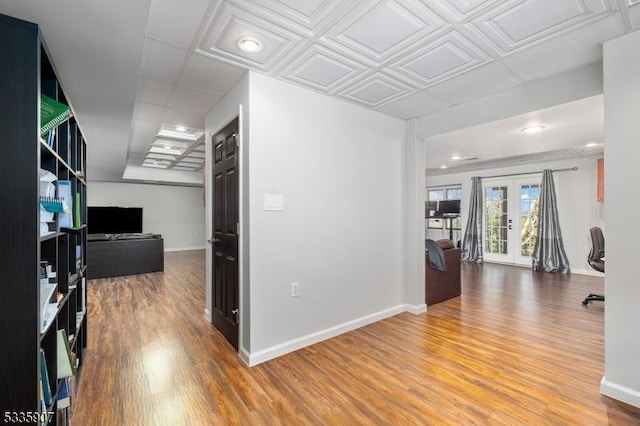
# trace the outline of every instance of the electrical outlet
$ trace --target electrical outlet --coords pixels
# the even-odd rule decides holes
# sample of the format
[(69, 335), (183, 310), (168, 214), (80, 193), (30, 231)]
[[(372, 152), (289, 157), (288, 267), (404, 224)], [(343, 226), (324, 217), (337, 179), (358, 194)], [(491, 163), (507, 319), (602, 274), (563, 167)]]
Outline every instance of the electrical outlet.
[(300, 294), (299, 283), (297, 282), (295, 282), (291, 284), (291, 296), (294, 297), (298, 297)]

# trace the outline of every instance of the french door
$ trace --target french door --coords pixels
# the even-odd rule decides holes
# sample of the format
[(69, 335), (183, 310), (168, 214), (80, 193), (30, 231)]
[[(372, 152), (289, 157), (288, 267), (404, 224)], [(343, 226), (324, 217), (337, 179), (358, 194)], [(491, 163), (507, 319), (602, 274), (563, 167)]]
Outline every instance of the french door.
[(531, 258), (537, 237), (538, 207), (541, 177), (532, 177), (506, 180), (490, 180), (483, 183), (484, 207), (483, 218), (483, 256), (485, 261), (522, 265), (531, 265)]

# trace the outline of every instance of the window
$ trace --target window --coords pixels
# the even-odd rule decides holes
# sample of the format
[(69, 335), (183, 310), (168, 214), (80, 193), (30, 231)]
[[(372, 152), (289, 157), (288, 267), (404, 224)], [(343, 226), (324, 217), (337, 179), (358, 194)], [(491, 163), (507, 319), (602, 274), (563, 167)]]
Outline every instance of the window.
[[(435, 202), (443, 200), (462, 200), (462, 189), (461, 185), (454, 185), (452, 186), (427, 188), (427, 202), (425, 208), (425, 216), (429, 216), (435, 209)], [(448, 220), (444, 219), (427, 219), (427, 228), (432, 229), (448, 230)], [(453, 219), (453, 230), (461, 230), (461, 218), (459, 217)]]

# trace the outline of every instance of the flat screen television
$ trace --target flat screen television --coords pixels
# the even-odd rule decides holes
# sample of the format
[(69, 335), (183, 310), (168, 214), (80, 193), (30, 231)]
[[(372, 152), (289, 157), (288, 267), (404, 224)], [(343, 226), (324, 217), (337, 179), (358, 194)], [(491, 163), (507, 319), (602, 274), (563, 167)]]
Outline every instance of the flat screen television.
[(88, 212), (87, 225), (89, 234), (106, 234), (129, 233), (141, 233), (143, 228), (143, 209), (140, 207), (114, 207), (88, 206)]
[(440, 200), (438, 203), (438, 213), (441, 215), (449, 215), (460, 214), (460, 200)]

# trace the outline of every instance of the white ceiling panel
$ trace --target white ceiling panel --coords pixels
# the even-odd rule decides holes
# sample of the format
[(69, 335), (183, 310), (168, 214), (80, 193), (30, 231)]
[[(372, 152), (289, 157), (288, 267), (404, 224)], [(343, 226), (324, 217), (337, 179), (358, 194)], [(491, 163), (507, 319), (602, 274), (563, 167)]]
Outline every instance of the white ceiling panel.
[[(250, 13), (229, 3), (222, 3), (207, 26), (205, 33), (198, 45), (198, 52), (229, 63), (245, 67), (249, 67), (263, 71), (269, 71), (276, 61), (289, 51), (301, 40), (299, 36), (281, 26), (262, 17)], [(254, 37), (262, 42), (262, 49), (255, 53), (248, 53), (241, 50), (238, 46), (238, 42), (241, 38), (247, 36)]]
[(136, 99), (138, 101), (146, 102), (161, 105), (165, 105), (170, 95), (172, 88), (171, 84), (160, 82), (146, 78), (140, 78), (138, 84), (138, 89)]
[(532, 0), (518, 1), (512, 0), (472, 20), (470, 26), (486, 37), (505, 54), (530, 45), (552, 35), (571, 30), (595, 20), (601, 19), (617, 9), (614, 4), (609, 4), (609, 0)]
[(515, 53), (504, 58), (502, 62), (512, 70), (521, 78), (526, 81), (542, 78), (598, 61), (602, 58), (601, 40), (609, 40), (625, 33), (625, 26), (620, 14), (596, 22), (588, 27), (583, 27), (560, 36), (535, 45), (524, 51)]
[(340, 96), (370, 107), (378, 107), (405, 96), (416, 90), (411, 87), (399, 81), (380, 73), (376, 73), (363, 80), (358, 84), (343, 91)]
[(142, 64), (140, 74), (144, 77), (163, 82), (172, 84), (177, 78), (187, 53), (186, 50), (177, 48), (151, 39), (147, 38), (144, 45)]
[(282, 16), (287, 18), (313, 32), (318, 29), (325, 18), (336, 10), (350, 5), (355, 0), (261, 0), (260, 5), (270, 9)]
[(189, 7), (185, 7), (184, 3), (173, 0), (152, 0), (150, 5), (149, 18), (147, 25), (146, 36), (150, 37), (168, 44), (185, 49), (189, 47), (210, 0), (189, 0)]
[(149, 141), (147, 140), (141, 140), (133, 139), (130, 144), (129, 147), (129, 152), (140, 152), (145, 153), (148, 151), (149, 145)]
[(177, 86), (173, 90), (168, 102), (169, 107), (191, 113), (195, 113), (199, 115), (203, 115), (219, 102), (221, 98), (219, 95)]
[(188, 154), (190, 158), (191, 157), (198, 158), (200, 159), (204, 159), (205, 157), (205, 153), (201, 151), (196, 151), (194, 150)]
[(390, 67), (391, 72), (397, 76), (403, 74), (410, 77), (420, 85), (427, 86), (470, 70), (490, 60), (485, 53), (462, 37), (459, 33), (453, 31), (444, 35), (433, 42), (425, 45), (412, 54)]
[(147, 141), (147, 144), (150, 144), (155, 138), (160, 127), (160, 123), (156, 122), (147, 121), (141, 120), (134, 120), (132, 127), (132, 135), (130, 139), (140, 141)]
[(281, 78), (293, 81), (328, 93), (346, 81), (350, 80), (365, 71), (365, 66), (349, 59), (330, 50), (318, 45), (314, 45), (290, 64), (287, 68), (280, 73)]
[[(195, 128), (204, 128), (204, 115), (194, 114), (190, 113), (180, 110), (172, 108), (166, 108), (162, 116), (162, 123), (171, 124), (182, 125), (186, 127)], [(156, 131), (156, 135), (159, 129), (159, 125)]]
[(379, 64), (394, 55), (404, 50), (417, 41), (423, 42), (443, 28), (444, 23), (441, 18), (418, 2), (386, 0), (374, 2), (361, 2), (358, 7), (330, 29), (326, 36), (322, 38), (322, 42), (331, 48), (340, 50), (346, 47), (352, 51), (363, 55), (374, 64)]
[(425, 91), (420, 91), (420, 92), (407, 96), (401, 99), (387, 104), (379, 108), (378, 111), (402, 119), (407, 119), (428, 114), (445, 109), (451, 105)]
[(134, 120), (142, 120), (146, 121), (159, 122), (161, 118), (162, 114), (164, 110), (164, 106), (157, 105), (143, 102), (136, 102), (134, 110)]
[(191, 53), (188, 58), (180, 77), (178, 81), (178, 85), (221, 95), (225, 94), (229, 88), (235, 86), (245, 73), (245, 69), (212, 59), (211, 57), (202, 55), (197, 53)]
[(392, 47), (404, 42), (407, 38), (416, 33), (423, 27), (424, 23), (399, 6), (396, 2), (390, 1), (383, 1), (377, 5), (355, 21), (342, 32), (342, 37), (350, 40), (356, 43), (356, 48), (362, 46), (371, 50), (374, 54), (378, 58)]
[(428, 91), (436, 96), (453, 104), (458, 104), (482, 97), (514, 87), (522, 83), (513, 73), (501, 64), (497, 62), (492, 62), (475, 69), (473, 73), (464, 73), (433, 86), (428, 87)]
[(484, 0), (448, 0), (447, 4), (448, 3), (452, 6), (461, 14), (467, 14), (475, 9), (481, 6), (490, 4), (495, 2)]

